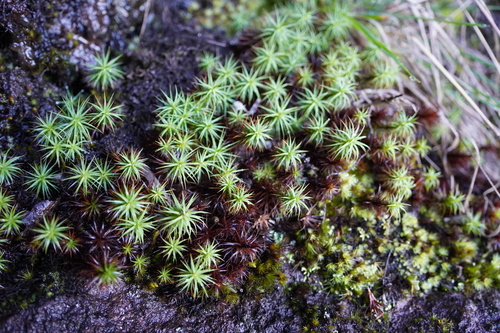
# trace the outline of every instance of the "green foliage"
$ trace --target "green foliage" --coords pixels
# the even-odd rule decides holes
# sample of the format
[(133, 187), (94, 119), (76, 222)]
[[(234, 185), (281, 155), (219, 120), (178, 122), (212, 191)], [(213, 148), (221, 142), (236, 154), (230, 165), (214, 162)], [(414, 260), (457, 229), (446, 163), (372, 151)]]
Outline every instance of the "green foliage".
[(5, 212), (7, 212), (10, 208), (13, 197), (12, 195), (6, 195), (8, 194), (1, 189), (0, 190), (0, 213)]
[(6, 236), (10, 236), (11, 234), (15, 234), (19, 233), (21, 227), (24, 223), (23, 221), (24, 213), (17, 211), (16, 207), (12, 207), (8, 210), (4, 210), (6, 211), (2, 214), (0, 212), (0, 229)]
[(171, 191), (167, 189), (167, 188), (166, 184), (155, 184), (149, 189), (149, 193), (147, 197), (148, 201), (149, 201), (154, 204), (166, 204), (171, 194)]
[(146, 159), (141, 157), (141, 150), (131, 149), (128, 151), (123, 151), (116, 154), (116, 160), (117, 170), (124, 181), (135, 180), (139, 180), (141, 176), (147, 169)]
[(144, 190), (140, 187), (132, 188), (133, 187), (123, 186), (113, 191), (113, 198), (107, 201), (110, 206), (109, 210), (114, 219), (132, 219), (140, 216), (142, 212), (146, 210), (150, 203), (147, 199), (147, 197), (142, 191)]
[(296, 114), (297, 108), (290, 106), (290, 97), (281, 100), (277, 100), (269, 107), (261, 107), (266, 112), (264, 118), (274, 130), (280, 138), (283, 138), (289, 136), (293, 133), (293, 128), (297, 121)]
[(92, 162), (87, 162), (82, 159), (81, 163), (77, 166), (70, 167), (68, 170), (70, 176), (65, 179), (73, 181), (72, 186), (76, 186), (75, 193), (80, 191), (84, 194), (87, 194), (91, 188), (97, 185), (99, 181), (99, 174), (97, 170), (92, 166)]
[(255, 98), (260, 98), (260, 91), (263, 87), (263, 83), (264, 77), (260, 76), (259, 71), (251, 69), (249, 70), (245, 67), (243, 67), (243, 71), (241, 72), (236, 84), (235, 94), (239, 95), (242, 100), (247, 102), (252, 100)]
[(82, 147), (85, 141), (69, 140), (71, 141), (67, 141), (64, 145), (65, 149), (64, 154), (65, 160), (74, 162), (75, 161), (82, 158), (82, 156), (84, 152), (84, 148)]
[(200, 244), (200, 246), (196, 249), (197, 255), (195, 259), (197, 264), (201, 264), (203, 266), (207, 268), (216, 267), (217, 263), (223, 258), (220, 253), (221, 249), (218, 248), (218, 244), (215, 242), (209, 241), (204, 244)]
[(166, 284), (166, 283), (170, 283), (174, 280), (173, 279), (171, 272), (171, 269), (170, 269), (166, 267), (162, 267), (158, 272), (158, 276), (157, 278), (159, 283)]
[(382, 142), (379, 148), (378, 152), (381, 157), (386, 159), (395, 160), (401, 148), (398, 141), (395, 137), (391, 136), (382, 139)]
[(199, 61), (198, 66), (203, 70), (207, 72), (213, 72), (218, 62), (218, 58), (217, 56), (213, 54), (208, 52), (204, 52), (200, 58)]
[(218, 142), (214, 143), (210, 146), (202, 146), (202, 148), (208, 155), (208, 157), (212, 162), (215, 167), (222, 170), (225, 166), (232, 164), (228, 162), (235, 156), (230, 152), (232, 145), (225, 141), (224, 134), (223, 134)]
[(67, 149), (67, 145), (64, 141), (55, 139), (50, 139), (45, 145), (43, 149), (46, 152), (44, 156), (44, 159), (49, 159), (53, 161), (58, 165), (65, 164), (63, 163), (66, 159)]
[(456, 214), (462, 210), (463, 208), (463, 202), (465, 198), (465, 195), (460, 192), (458, 188), (455, 188), (455, 190), (451, 191), (445, 195), (443, 200), (442, 202), (442, 206), (444, 211), (449, 213)]
[(363, 126), (367, 125), (370, 119), (370, 111), (371, 110), (362, 108), (363, 109), (360, 109), (356, 110), (353, 116), (353, 121), (361, 126)]
[(64, 133), (64, 137), (68, 137), (70, 141), (74, 141), (78, 142), (86, 140), (90, 138), (90, 131), (96, 128), (91, 124), (92, 118), (88, 106), (88, 99), (84, 100), (78, 99), (76, 102), (71, 104), (67, 103), (63, 107), (59, 116), (61, 122), (61, 132)]
[(200, 118), (196, 126), (196, 133), (202, 143), (211, 144), (220, 139), (222, 133), (224, 128), (220, 122), (220, 118), (215, 118), (212, 114), (204, 113)]
[(251, 121), (244, 124), (244, 135), (241, 141), (250, 149), (254, 149), (258, 151), (261, 151), (267, 148), (267, 142), (272, 139), (270, 134), (271, 126), (267, 123), (263, 122), (260, 118), (255, 121)]
[(94, 258), (92, 264), (94, 272), (95, 278), (94, 276), (93, 282), (100, 286), (103, 285), (107, 285), (114, 284), (121, 280), (121, 277), (123, 274), (119, 265), (115, 260), (105, 257), (99, 260), (99, 259)]
[(287, 16), (283, 15), (278, 11), (273, 15), (266, 16), (264, 25), (261, 29), (260, 37), (265, 41), (267, 41), (271, 44), (277, 45), (281, 45), (285, 44), (292, 33), (291, 25), (287, 21)]
[(463, 228), (466, 233), (471, 234), (477, 236), (483, 235), (484, 234), (485, 226), (483, 222), (482, 223), (481, 214), (479, 213), (473, 214), (470, 212), (468, 212), (465, 218), (465, 220)]
[(219, 187), (221, 192), (229, 196), (237, 191), (238, 185), (241, 181), (236, 175), (232, 174), (226, 174), (218, 177), (218, 181), (217, 184)]
[(191, 256), (189, 263), (185, 262), (183, 264), (183, 268), (181, 268), (179, 274), (175, 275), (178, 279), (178, 284), (183, 291), (189, 291), (194, 298), (200, 295), (207, 295), (207, 289), (208, 285), (213, 283), (214, 281), (210, 274), (213, 270), (204, 266), (203, 262), (195, 262)]
[(266, 163), (254, 170), (253, 175), (253, 176), (257, 182), (260, 182), (265, 180), (270, 181), (274, 180), (276, 177), (276, 172), (272, 164), (270, 163)]
[(57, 179), (57, 175), (52, 171), (52, 167), (45, 163), (37, 164), (32, 166), (33, 171), (28, 173), (26, 179), (27, 190), (34, 190), (39, 197), (46, 198), (50, 195), (51, 190), (58, 188), (55, 184)]
[(172, 144), (172, 148), (174, 148), (175, 152), (178, 153), (191, 153), (196, 142), (195, 138), (194, 140), (194, 135), (190, 134), (179, 133), (173, 137)]
[(349, 106), (351, 102), (356, 96), (355, 92), (356, 84), (347, 78), (344, 77), (333, 80), (336, 82), (330, 87), (327, 87), (331, 95), (330, 101), (332, 105), (333, 110), (340, 110)]
[(396, 195), (403, 199), (407, 199), (412, 196), (412, 191), (415, 186), (414, 177), (410, 174), (408, 169), (404, 167), (399, 168), (388, 170), (387, 179), (384, 184)]
[(254, 49), (255, 56), (252, 61), (255, 67), (259, 73), (264, 74), (276, 73), (281, 65), (281, 60), (284, 56), (283, 52), (278, 52), (275, 46), (264, 43), (262, 47), (258, 47)]
[(431, 148), (428, 144), (427, 140), (424, 138), (419, 138), (415, 143), (415, 149), (418, 153), (421, 156), (425, 156), (431, 149)]
[(105, 54), (104, 52), (100, 55), (95, 55), (94, 60), (95, 64), (90, 64), (87, 66), (88, 72), (88, 79), (92, 86), (100, 90), (105, 90), (109, 88), (114, 88), (117, 82), (123, 78), (125, 73), (120, 69), (121, 64), (119, 60), (120, 56), (115, 58), (111, 58), (110, 49)]
[(41, 144), (46, 144), (54, 140), (60, 140), (60, 128), (58, 124), (59, 120), (55, 113), (48, 113), (45, 118), (39, 117), (37, 119), (36, 126), (34, 129), (35, 132), (37, 132), (36, 139), (40, 141)]
[(307, 201), (311, 199), (307, 194), (305, 184), (300, 186), (289, 186), (284, 193), (280, 198), (281, 202), (281, 211), (284, 216), (291, 216), (298, 215), (304, 211), (308, 209)]
[(230, 88), (227, 84), (224, 79), (220, 77), (214, 80), (213, 75), (209, 72), (204, 79), (198, 79), (199, 90), (195, 93), (195, 97), (199, 99), (201, 103), (206, 104), (208, 107), (221, 108), (223, 109), (227, 107), (232, 97), (232, 93)]
[(407, 138), (412, 138), (416, 130), (417, 119), (416, 118), (416, 114), (409, 116), (403, 111), (399, 112), (397, 117), (391, 125), (392, 128), (395, 135), (400, 137)]
[(359, 127), (357, 127), (352, 123), (348, 124), (343, 124), (343, 128), (335, 128), (331, 134), (330, 139), (332, 143), (330, 145), (331, 151), (335, 158), (346, 159), (346, 160), (353, 159), (358, 159), (362, 151), (368, 149), (368, 145), (361, 141), (367, 137), (362, 135), (363, 129)]
[(155, 228), (153, 216), (145, 214), (148, 212), (144, 210), (137, 215), (132, 214), (119, 220), (117, 227), (121, 232), (122, 236), (135, 243), (139, 243), (140, 244), (144, 243), (144, 239), (145, 233)]
[(279, 77), (275, 78), (271, 76), (268, 81), (264, 85), (262, 89), (263, 91), (263, 97), (268, 101), (274, 101), (286, 99), (288, 92), (287, 90), (290, 84), (286, 83), (285, 77)]
[(399, 68), (386, 63), (380, 63), (382, 64), (377, 64), (373, 72), (374, 78), (373, 76), (372, 82), (376, 88), (380, 88), (381, 89), (395, 87), (399, 80)]
[(251, 205), (253, 205), (251, 198), (253, 194), (243, 186), (237, 186), (231, 190), (229, 195), (230, 199), (228, 202), (230, 211), (233, 213), (239, 213), (247, 211)]
[(133, 269), (137, 277), (139, 277), (143, 276), (146, 271), (147, 266), (148, 266), (150, 261), (148, 257), (143, 254), (139, 254), (141, 255), (137, 255), (133, 260), (132, 258)]
[(179, 153), (168, 153), (168, 160), (162, 163), (159, 169), (161, 172), (166, 173), (167, 177), (173, 182), (179, 182), (184, 188), (189, 178), (193, 178), (194, 168), (194, 164), (191, 160), (192, 152), (181, 152)]
[(329, 98), (327, 93), (323, 89), (323, 87), (319, 88), (316, 86), (311, 90), (306, 88), (302, 94), (301, 92), (300, 99), (297, 104), (303, 110), (303, 114), (305, 118), (309, 118), (311, 114), (315, 118), (322, 118), (327, 111), (334, 106), (333, 102)]
[(292, 140), (289, 141), (285, 141), (280, 147), (276, 147), (276, 153), (273, 155), (278, 169), (283, 169), (287, 171), (291, 171), (291, 169), (297, 169), (301, 163), (302, 154), (308, 152), (300, 149), (300, 144), (297, 144)]
[(0, 185), (8, 185), (12, 183), (15, 177), (21, 173), (20, 163), (16, 162), (20, 157), (15, 157), (9, 158), (6, 152), (0, 154)]
[(435, 189), (440, 183), (439, 178), (441, 175), (441, 173), (433, 168), (429, 167), (424, 171), (423, 175), (424, 179), (424, 186), (427, 191), (429, 191)]
[(351, 24), (346, 16), (349, 12), (347, 8), (342, 8), (341, 5), (336, 4), (332, 12), (327, 13), (326, 17), (321, 28), (325, 35), (330, 39), (342, 39), (346, 37), (351, 27)]
[(238, 79), (237, 75), (240, 69), (240, 64), (233, 56), (229, 56), (231, 57), (226, 58), (221, 62), (216, 63), (216, 67), (215, 71), (219, 78), (221, 78), (224, 82), (230, 86), (234, 86)]
[(96, 104), (91, 104), (96, 112), (91, 120), (95, 125), (96, 128), (103, 132), (106, 130), (113, 130), (117, 127), (117, 123), (123, 119), (123, 115), (121, 113), (122, 105), (114, 105), (113, 96), (109, 97), (109, 98), (105, 95), (102, 100), (98, 100)]
[(62, 250), (62, 242), (68, 238), (67, 234), (68, 226), (64, 226), (62, 222), (55, 216), (48, 218), (44, 216), (42, 224), (40, 224), (38, 228), (32, 229), (35, 233), (34, 241), (46, 252), (48, 251), (49, 247), (51, 247), (55, 250)]
[(70, 257), (79, 252), (79, 247), (82, 245), (80, 240), (73, 231), (69, 231), (67, 235), (63, 249), (64, 253), (68, 253)]
[(396, 218), (400, 218), (406, 211), (409, 206), (410, 205), (402, 201), (406, 198), (401, 193), (390, 196), (387, 200), (387, 211), (391, 217)]
[(182, 237), (170, 236), (163, 240), (165, 245), (160, 246), (162, 254), (165, 256), (168, 261), (175, 261), (182, 256), (183, 252), (187, 251), (187, 247), (184, 243), (186, 241)]
[(314, 84), (315, 82), (315, 75), (311, 68), (308, 66), (302, 66), (298, 67), (296, 71), (297, 71), (296, 76), (297, 74), (297, 81), (296, 83), (300, 86), (304, 88), (308, 87)]
[(96, 159), (98, 160), (94, 160), (95, 165), (97, 174), (97, 178), (96, 183), (98, 189), (102, 189), (107, 192), (112, 182), (115, 175), (113, 168), (108, 160), (102, 160)]
[(159, 222), (164, 233), (167, 233), (176, 237), (189, 237), (194, 234), (198, 227), (204, 223), (203, 216), (205, 212), (197, 209), (194, 205), (196, 200), (196, 196), (192, 196), (188, 199), (183, 195), (180, 200), (175, 196), (172, 196), (172, 202), (163, 209), (160, 212)]
[(198, 151), (195, 155), (192, 165), (191, 176), (190, 175), (191, 180), (195, 182), (199, 182), (205, 177), (210, 175), (212, 169), (216, 166), (213, 162), (208, 152), (204, 151), (200, 152)]
[[(465, 282), (477, 290), (498, 285), (498, 269), (487, 262), (500, 260), (491, 254), (497, 245), (481, 236), (492, 234), (496, 216), (493, 210), (499, 204), (485, 193), (483, 200), (473, 190), (464, 208), (465, 196), (457, 190), (444, 190), (458, 181), (428, 165), (443, 166), (437, 159), (443, 151), (430, 148), (426, 138), (433, 115), (411, 99), (387, 98), (372, 88), (390, 89), (402, 79), (383, 53), (373, 51), (380, 44), (355, 10), (338, 2), (299, 1), (283, 4), (253, 27), (259, 36), (248, 44), (240, 59), (202, 53), (199, 65), (203, 73), (190, 94), (173, 89), (159, 97), (154, 132), (148, 130), (148, 145), (139, 148), (119, 147), (111, 160), (105, 149), (118, 138), (107, 136), (126, 120), (123, 108), (108, 90), (124, 77), (118, 58), (111, 59), (109, 51), (96, 58), (97, 65), (90, 65), (88, 81), (95, 88), (90, 97), (66, 94), (57, 111), (40, 115), (34, 123), (35, 158), (44, 157), (25, 177), (26, 188), (47, 199), (59, 185), (62, 194), (55, 201), (44, 201), (43, 222), (26, 233), (40, 248), (62, 250), (61, 258), (85, 259), (92, 268), (97, 284), (117, 283), (125, 272), (143, 282), (173, 283), (194, 296), (209, 295), (209, 288), (216, 286), (216, 293), (234, 294), (247, 277), (257, 285), (252, 291), (263, 291), (286, 279), (279, 270), (282, 259), (301, 270), (304, 278), (339, 296), (358, 295), (380, 283), (388, 263), (402, 292), (420, 293), (444, 286), (458, 288)], [(0, 189), (0, 231), (9, 241), (24, 242), (23, 215), (13, 203), (21, 193)], [(0, 154), (0, 184), (9, 186), (23, 173), (18, 157), (8, 158), (8, 152)], [(270, 240), (285, 242), (286, 254), (276, 254)], [(10, 259), (10, 248), (0, 252), (0, 270), (6, 270), (4, 257)], [(56, 213), (71, 222), (72, 230), (54, 217)], [(449, 246), (449, 236), (459, 240)]]
[(6, 264), (10, 261), (3, 257), (5, 256), (5, 255), (3, 251), (0, 251), (0, 272), (5, 271), (7, 269), (7, 265)]

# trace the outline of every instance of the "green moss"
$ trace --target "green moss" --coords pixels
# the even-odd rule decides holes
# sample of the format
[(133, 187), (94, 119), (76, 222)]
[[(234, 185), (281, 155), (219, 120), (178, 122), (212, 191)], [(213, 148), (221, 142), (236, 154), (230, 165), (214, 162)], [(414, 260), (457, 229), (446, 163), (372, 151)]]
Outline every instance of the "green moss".
[[(199, 62), (203, 72), (191, 94), (175, 91), (164, 93), (155, 112), (155, 133), (146, 139), (152, 143), (144, 147), (128, 147), (111, 152), (100, 149), (94, 138), (114, 132), (125, 118), (119, 105), (111, 108), (110, 92), (125, 76), (118, 58), (110, 59), (110, 52), (97, 56), (87, 79), (97, 90), (90, 97), (66, 95), (59, 110), (38, 117), (33, 129), (34, 154), (44, 160), (25, 177), (27, 188), (48, 199), (57, 185), (67, 196), (55, 212), (64, 214), (68, 226), (56, 223), (35, 230), (34, 245), (70, 256), (79, 251), (100, 284), (115, 283), (123, 277), (155, 286), (176, 283), (179, 289), (195, 295), (221, 295), (235, 302), (235, 288), (246, 282), (247, 291), (261, 294), (286, 283), (280, 256), (300, 272), (305, 280), (319, 278), (318, 286), (335, 295), (352, 298), (366, 294), (369, 288), (382, 287), (385, 274), (395, 274), (400, 282), (396, 287), (401, 292), (424, 293), (437, 289), (486, 288), (498, 286), (498, 256), (488, 254), (484, 235), (493, 228), (499, 210), (479, 213), (465, 210), (465, 194), (425, 161), (433, 161), (425, 136), (433, 130), (420, 124), (419, 105), (400, 101), (396, 105), (372, 95), (374, 102), (360, 93), (402, 82), (398, 67), (380, 52), (374, 51), (373, 38), (357, 43), (367, 32), (361, 31), (356, 12), (345, 6), (325, 6), (311, 2), (299, 2), (279, 7), (255, 23), (258, 39), (241, 61), (204, 53)], [(216, 1), (206, 14), (206, 25), (244, 10), (224, 1)], [(274, 227), (291, 239), (287, 252), (282, 254), (275, 244), (268, 245), (268, 234)], [(67, 54), (54, 49), (45, 62), (49, 67), (68, 60)], [(313, 309), (306, 327), (313, 331), (320, 323), (317, 309)], [(487, 206), (479, 198), (471, 197), (467, 207)], [(1, 96), (5, 103), (16, 103), (13, 97)], [(74, 247), (67, 251), (69, 234)], [(464, 223), (461, 214), (466, 213), (468, 220)]]
[(248, 278), (248, 282), (246, 286), (246, 290), (253, 293), (262, 293), (269, 292), (275, 288), (277, 284), (285, 285), (287, 278), (282, 271), (279, 258), (281, 251), (279, 246), (273, 245), (268, 250), (269, 252), (260, 259), (255, 261), (252, 265)]

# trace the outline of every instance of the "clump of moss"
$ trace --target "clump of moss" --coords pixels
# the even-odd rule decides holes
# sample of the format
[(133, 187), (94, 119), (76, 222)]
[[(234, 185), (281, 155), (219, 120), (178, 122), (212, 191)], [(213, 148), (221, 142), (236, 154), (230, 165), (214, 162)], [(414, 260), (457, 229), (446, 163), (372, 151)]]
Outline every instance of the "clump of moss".
[[(496, 255), (480, 257), (485, 247), (484, 235), (495, 226), (492, 218), (484, 223), (475, 208), (481, 200), (469, 197), (468, 220), (461, 222), (467, 196), (444, 175), (425, 138), (428, 129), (423, 125), (429, 110), (421, 103), (407, 96), (377, 91), (371, 88), (387, 88), (403, 80), (391, 59), (373, 45), (359, 46), (360, 23), (350, 8), (339, 4), (317, 5), (313, 2), (292, 2), (264, 16), (255, 26), (255, 43), (242, 51), (241, 60), (204, 54), (200, 62), (203, 73), (192, 92), (167, 91), (159, 99), (155, 120), (156, 138), (147, 147), (121, 147), (112, 151), (96, 150), (95, 139), (113, 132), (125, 118), (121, 112), (123, 107), (115, 103), (110, 90), (124, 77), (118, 58), (111, 58), (109, 52), (97, 57), (98, 65), (90, 66), (89, 83), (98, 90), (90, 97), (66, 95), (59, 110), (38, 118), (32, 135), (42, 162), (32, 167), (33, 171), (24, 175), (26, 188), (40, 199), (55, 199), (55, 188), (67, 193), (36, 221), (21, 233), (21, 227), (12, 221), (12, 200), (8, 191), (0, 193), (0, 227), (8, 240), (31, 244), (35, 251), (54, 252), (69, 261), (83, 261), (97, 284), (117, 283), (121, 280), (135, 280), (150, 286), (176, 284), (178, 289), (199, 296), (226, 294), (233, 298), (235, 287), (251, 279), (254, 291), (264, 291), (285, 280), (269, 234), (274, 229), (286, 233), (295, 240), (287, 257), (308, 278), (316, 273), (327, 291), (344, 296), (358, 295), (378, 286), (389, 270), (405, 281), (399, 288), (421, 293), (436, 288), (460, 288), (463, 282), (478, 289), (498, 285), (498, 267), (486, 263), (491, 258), (496, 263)], [(6, 184), (21, 175), (16, 157), (3, 157), (0, 175)], [(8, 259), (1, 259), (0, 268), (8, 268)], [(465, 267), (465, 275), (457, 276), (458, 267)]]

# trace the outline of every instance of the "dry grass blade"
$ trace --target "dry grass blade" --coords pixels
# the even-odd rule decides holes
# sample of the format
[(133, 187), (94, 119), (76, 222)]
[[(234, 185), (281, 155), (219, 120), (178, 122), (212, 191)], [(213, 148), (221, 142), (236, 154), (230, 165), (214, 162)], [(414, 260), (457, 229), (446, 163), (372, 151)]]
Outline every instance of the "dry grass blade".
[(480, 0), (475, 0), (475, 1), (478, 6), (478, 7), (486, 18), (493, 29), (500, 38), (500, 29), (496, 23), (490, 11), (484, 1)]
[(477, 113), (494, 133), (498, 137), (500, 138), (500, 129), (493, 124), (479, 107), (476, 103), (459, 83), (456, 79), (441, 63), (430, 51), (430, 50), (423, 45), (421, 41), (416, 38), (412, 38), (413, 41), (420, 49), (430, 59), (433, 64), (450, 82)]
[[(496, 70), (500, 73), (500, 65), (493, 51), (486, 40), (484, 36), (480, 30), (477, 26), (473, 26), (474, 31), (480, 40), (488, 55), (495, 66)], [(474, 23), (476, 23), (474, 19), (467, 10), (463, 10), (469, 22)], [(496, 24), (492, 26), (496, 27)]]
[[(498, 56), (500, 30), (494, 21), (492, 13), (482, 0), (456, 0), (444, 8), (426, 1), (404, 2), (388, 8), (386, 15), (394, 19), (380, 22), (386, 34), (383, 39), (389, 49), (401, 53), (407, 67), (417, 76), (421, 83), (409, 79), (403, 83), (406, 89), (425, 104), (439, 106), (439, 116), (445, 130), (439, 131), (435, 145), (441, 157), (445, 173), (449, 180), (449, 184), (454, 185), (453, 167), (448, 163), (448, 152), (466, 147), (476, 164), (471, 170), (471, 185), (467, 197), (466, 205), (472, 194), (478, 173), (483, 173), (491, 187), (487, 194), (500, 194), (495, 185), (500, 179), (491, 160), (485, 161), (482, 155), (482, 148), (486, 146), (500, 148), (500, 84), (500, 64)], [(481, 30), (486, 26), (482, 23), (489, 23), (490, 30)], [(490, 31), (493, 36), (484, 36), (485, 31)], [(477, 17), (483, 17), (479, 22)]]

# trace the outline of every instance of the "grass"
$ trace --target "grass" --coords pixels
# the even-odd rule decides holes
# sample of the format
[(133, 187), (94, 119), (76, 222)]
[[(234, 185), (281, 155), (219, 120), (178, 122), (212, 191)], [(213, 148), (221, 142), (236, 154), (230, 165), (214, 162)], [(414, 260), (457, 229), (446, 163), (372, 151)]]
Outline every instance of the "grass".
[[(445, 136), (445, 148), (437, 150), (445, 167), (445, 177), (454, 182), (453, 166), (449, 165), (447, 155), (463, 137), (474, 141), (478, 148), (498, 140), (500, 125), (498, 102), (500, 71), (498, 55), (493, 50), (498, 47), (499, 26), (491, 20), (491, 13), (482, 1), (477, 1), (474, 6), (466, 7), (454, 2), (431, 7), (420, 3), (408, 3), (384, 12), (383, 16), (393, 24), (384, 24), (384, 33), (382, 42), (386, 48), (399, 52), (408, 69), (421, 82), (406, 80), (404, 86), (429, 105), (440, 105), (439, 112), (444, 119), (451, 117), (452, 110), (458, 106), (463, 112), (456, 126), (445, 120), (445, 125), (451, 134)], [(481, 29), (483, 22), (477, 22), (477, 16), (471, 12), (481, 12), (492, 32), (490, 45)], [(489, 180), (493, 177), (482, 164), (478, 170)], [(500, 196), (494, 189), (494, 182), (488, 181), (493, 192)], [(407, 36), (414, 36), (408, 39), (402, 37), (401, 31)], [(412, 53), (404, 53), (412, 45)], [(494, 97), (486, 101), (482, 96)], [(472, 139), (469, 133), (475, 133)]]

